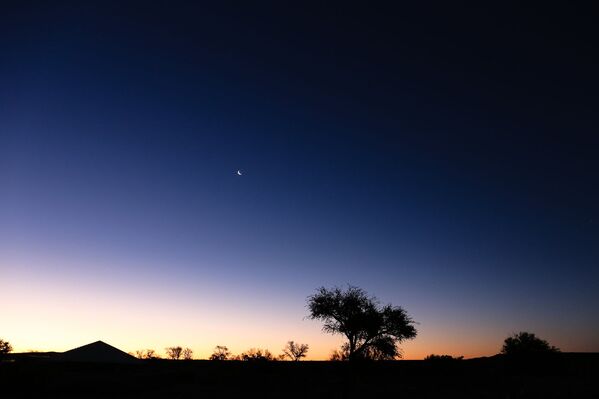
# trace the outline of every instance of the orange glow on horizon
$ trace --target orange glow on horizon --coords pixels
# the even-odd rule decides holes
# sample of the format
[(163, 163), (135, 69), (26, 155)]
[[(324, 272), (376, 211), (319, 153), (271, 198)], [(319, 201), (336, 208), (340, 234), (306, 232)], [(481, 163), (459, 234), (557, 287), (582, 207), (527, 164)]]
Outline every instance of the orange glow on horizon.
[[(1, 338), (9, 341), (16, 352), (35, 350), (61, 352), (99, 340), (106, 342), (126, 352), (151, 348), (164, 357), (164, 348), (175, 345), (192, 348), (195, 359), (208, 359), (216, 345), (226, 345), (234, 355), (252, 348), (267, 349), (275, 355), (280, 354), (287, 341), (292, 340), (311, 346), (306, 360), (327, 360), (332, 351), (341, 345), (343, 338), (322, 333), (320, 323), (306, 319), (305, 298), (264, 306), (265, 300), (242, 292), (236, 297), (220, 294), (208, 285), (192, 290), (179, 289), (175, 290), (165, 289), (164, 285), (142, 278), (135, 284), (115, 278), (114, 274), (98, 272), (96, 276), (81, 278), (73, 268), (56, 274), (55, 278), (41, 277), (32, 272), (26, 273), (27, 267), (13, 268), (5, 278), (5, 286), (0, 293), (0, 302), (11, 304), (3, 310)], [(497, 331), (493, 326), (459, 324), (418, 317), (418, 335), (415, 339), (401, 344), (405, 360), (421, 359), (431, 354), (445, 354), (470, 358), (497, 354), (505, 337), (511, 333), (509, 329)], [(547, 337), (550, 342), (566, 351), (575, 350), (563, 336)]]

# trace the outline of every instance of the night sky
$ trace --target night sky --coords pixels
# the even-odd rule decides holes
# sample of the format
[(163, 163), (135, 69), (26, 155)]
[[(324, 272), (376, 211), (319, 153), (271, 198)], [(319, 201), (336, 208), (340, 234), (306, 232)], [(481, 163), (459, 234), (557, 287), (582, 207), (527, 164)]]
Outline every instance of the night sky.
[(197, 357), (207, 357), (215, 345), (226, 345), (235, 353), (256, 346), (278, 352), (290, 338), (310, 345), (309, 359), (324, 359), (342, 340), (322, 333), (318, 322), (307, 320), (306, 299), (317, 287), (352, 284), (405, 309), (418, 323), (419, 337), (403, 345), (405, 358), (416, 359), (435, 352), (470, 357), (497, 354), (504, 338), (515, 331), (531, 331), (565, 351), (599, 351), (599, 157), (597, 13), (580, 5), (505, 8), (426, 3), (419, 7), (282, 4), (245, 2), (218, 6), (188, 2), (7, 2), (0, 4), (0, 276), (0, 335), (18, 350), (65, 350), (101, 339), (126, 351), (177, 345), (193, 347)]

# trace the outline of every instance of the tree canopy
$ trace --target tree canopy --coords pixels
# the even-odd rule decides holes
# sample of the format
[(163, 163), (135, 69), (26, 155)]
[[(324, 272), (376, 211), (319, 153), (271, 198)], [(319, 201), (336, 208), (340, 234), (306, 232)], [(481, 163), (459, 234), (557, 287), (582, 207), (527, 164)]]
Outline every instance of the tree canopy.
[(545, 340), (538, 338), (535, 334), (526, 332), (520, 332), (512, 335), (504, 340), (504, 342), (501, 353), (507, 355), (526, 355), (548, 353), (555, 353), (560, 351), (559, 349), (551, 345)]
[(182, 354), (183, 348), (179, 346), (172, 346), (174, 347), (169, 347), (165, 348), (166, 353), (168, 358), (172, 360), (178, 360), (180, 359)]
[(7, 341), (0, 339), (0, 358), (9, 353), (13, 350), (13, 349), (10, 343)]
[(181, 355), (184, 360), (193, 360), (193, 350), (187, 347), (182, 350)]
[(213, 353), (210, 357), (209, 360), (217, 360), (219, 361), (228, 360), (231, 355), (231, 353), (227, 347), (218, 345), (219, 346), (216, 346)]
[(350, 360), (367, 359), (382, 360), (398, 359), (401, 355), (398, 344), (404, 340), (414, 338), (417, 333), (414, 322), (403, 308), (389, 304), (381, 306), (375, 297), (371, 297), (363, 290), (354, 286), (349, 286), (345, 291), (337, 287), (330, 289), (323, 287), (319, 288), (315, 294), (308, 297), (309, 318), (323, 321), (323, 331), (334, 334), (342, 334), (347, 338), (347, 342), (341, 347), (341, 357)]
[(309, 345), (305, 344), (296, 343), (293, 341), (288, 341), (286, 345), (283, 349), (283, 358), (286, 357), (293, 361), (298, 361), (302, 359), (300, 358), (306, 357), (307, 353), (309, 349)]

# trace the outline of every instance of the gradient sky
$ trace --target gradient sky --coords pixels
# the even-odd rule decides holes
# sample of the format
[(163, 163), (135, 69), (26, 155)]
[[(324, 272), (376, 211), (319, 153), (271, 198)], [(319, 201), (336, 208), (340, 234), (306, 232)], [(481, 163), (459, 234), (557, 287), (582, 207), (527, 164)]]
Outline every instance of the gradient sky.
[(0, 11), (0, 280), (0, 335), (18, 350), (64, 350), (101, 339), (126, 351), (180, 345), (192, 347), (197, 357), (208, 357), (215, 345), (226, 345), (236, 353), (255, 346), (278, 353), (288, 339), (311, 344), (310, 359), (324, 359), (342, 340), (322, 333), (318, 322), (306, 320), (306, 299), (317, 287), (354, 284), (387, 302), (404, 307), (418, 323), (419, 337), (402, 345), (406, 359), (421, 358), (431, 353), (473, 356), (496, 354), (507, 334), (530, 330), (565, 351), (599, 351), (599, 142), (596, 13), (564, 4), (558, 9), (455, 8), (431, 3), (420, 8), (368, 8), (263, 4), (210, 6), (171, 2), (97, 2), (14, 2), (3, 2)]

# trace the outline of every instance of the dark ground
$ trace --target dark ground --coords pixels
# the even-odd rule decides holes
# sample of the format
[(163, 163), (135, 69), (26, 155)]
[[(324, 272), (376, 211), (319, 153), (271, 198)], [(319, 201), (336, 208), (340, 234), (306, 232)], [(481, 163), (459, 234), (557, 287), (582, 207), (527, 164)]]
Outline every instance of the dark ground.
[(406, 361), (353, 364), (342, 362), (273, 362), (147, 361), (131, 365), (56, 362), (36, 359), (18, 359), (0, 364), (0, 398), (24, 397), (91, 397), (95, 398), (134, 397), (153, 397), (176, 398), (200, 397), (237, 398), (243, 397), (338, 398), (364, 398), (389, 397), (424, 398), (599, 398), (599, 354), (563, 354), (558, 358), (532, 362), (510, 362), (500, 357), (444, 362)]

